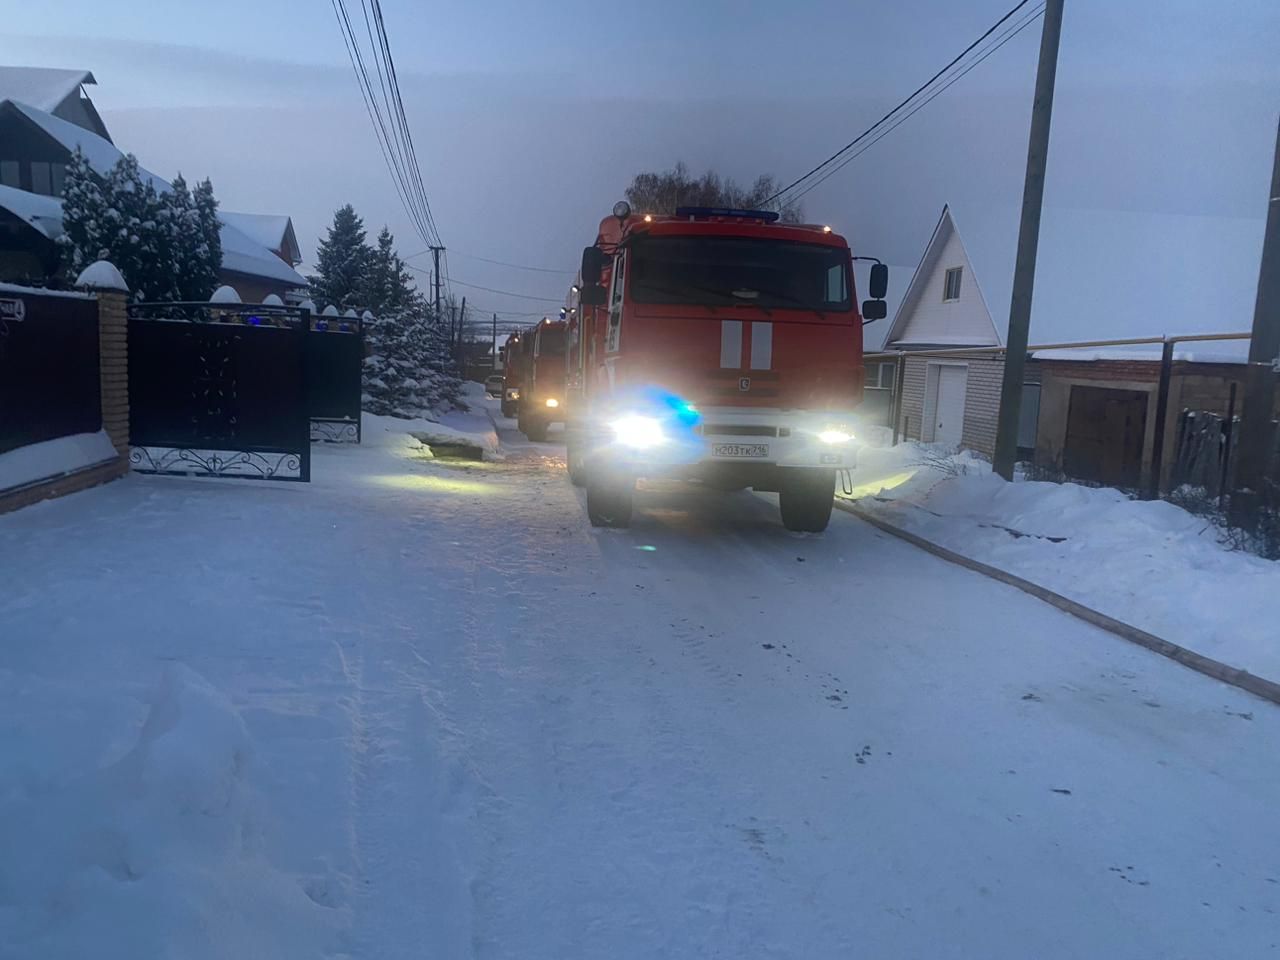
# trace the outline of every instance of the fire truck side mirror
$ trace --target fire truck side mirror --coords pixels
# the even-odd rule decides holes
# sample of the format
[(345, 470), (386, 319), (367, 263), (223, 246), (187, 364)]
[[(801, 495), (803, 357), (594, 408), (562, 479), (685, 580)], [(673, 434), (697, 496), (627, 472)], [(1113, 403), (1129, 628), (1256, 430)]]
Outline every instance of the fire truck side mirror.
[(872, 322), (877, 320), (884, 319), (887, 315), (887, 307), (884, 299), (868, 299), (863, 302), (861, 312), (864, 323)]
[(602, 251), (597, 246), (591, 246), (584, 249), (581, 266), (581, 275), (584, 286), (589, 286), (599, 284), (602, 275), (604, 259)]
[(586, 284), (579, 290), (579, 303), (584, 306), (603, 306), (607, 301), (606, 291), (603, 286), (597, 283)]
[(869, 284), (869, 296), (876, 300), (882, 300), (886, 296), (888, 279), (888, 266), (882, 263), (874, 263), (870, 269)]

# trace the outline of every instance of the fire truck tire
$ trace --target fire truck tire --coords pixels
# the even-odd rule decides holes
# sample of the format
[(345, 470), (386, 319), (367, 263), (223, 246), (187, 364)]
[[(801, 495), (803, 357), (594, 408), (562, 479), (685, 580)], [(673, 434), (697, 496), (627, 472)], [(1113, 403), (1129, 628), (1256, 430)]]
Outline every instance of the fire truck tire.
[(542, 442), (546, 441), (549, 427), (549, 423), (545, 420), (540, 418), (530, 417), (526, 421), (526, 425), (523, 432), (529, 441), (536, 442)]
[(504, 400), (501, 404), (501, 415), (506, 418), (512, 418), (516, 416), (516, 403), (507, 401)]
[(780, 508), (783, 524), (789, 531), (821, 533), (827, 528), (833, 507), (835, 471), (822, 469), (796, 470), (781, 486), (779, 493)]
[(630, 526), (633, 510), (635, 479), (614, 470), (593, 469), (587, 480), (587, 510), (590, 523), (597, 527), (625, 528)]
[(584, 487), (587, 482), (587, 467), (578, 442), (569, 439), (566, 448), (566, 461), (567, 471), (572, 484), (578, 487)]

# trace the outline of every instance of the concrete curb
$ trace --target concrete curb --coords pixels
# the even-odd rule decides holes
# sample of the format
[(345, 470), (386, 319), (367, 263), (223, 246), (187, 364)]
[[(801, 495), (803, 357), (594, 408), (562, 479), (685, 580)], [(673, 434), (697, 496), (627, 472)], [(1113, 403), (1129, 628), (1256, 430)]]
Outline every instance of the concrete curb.
[(1056, 607), (1060, 610), (1212, 678), (1237, 687), (1276, 704), (1280, 704), (1280, 684), (1231, 666), (1171, 642), (1081, 604), (1046, 588), (1000, 569), (964, 556), (896, 526), (866, 511), (854, 502), (837, 498), (836, 507), (931, 554), (1018, 589)]

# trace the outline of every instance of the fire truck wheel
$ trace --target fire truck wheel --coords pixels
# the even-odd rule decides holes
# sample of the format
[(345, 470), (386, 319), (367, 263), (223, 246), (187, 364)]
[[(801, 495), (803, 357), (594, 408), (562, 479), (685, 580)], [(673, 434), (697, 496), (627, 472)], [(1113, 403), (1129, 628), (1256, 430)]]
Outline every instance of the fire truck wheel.
[(630, 526), (632, 516), (635, 485), (635, 479), (614, 470), (594, 469), (587, 481), (587, 507), (588, 517), (592, 526), (622, 528)]
[(801, 532), (822, 532), (828, 526), (833, 506), (834, 494), (834, 471), (821, 469), (796, 470), (781, 486), (779, 501), (783, 524), (789, 530)]
[(506, 418), (513, 418), (516, 414), (516, 404), (504, 400), (501, 405), (501, 415)]
[(578, 442), (569, 439), (566, 448), (566, 461), (567, 471), (572, 484), (578, 487), (586, 486), (587, 480), (587, 467)]
[(544, 442), (547, 438), (549, 423), (545, 420), (531, 416), (526, 421), (526, 426), (524, 430), (527, 439), (533, 442)]

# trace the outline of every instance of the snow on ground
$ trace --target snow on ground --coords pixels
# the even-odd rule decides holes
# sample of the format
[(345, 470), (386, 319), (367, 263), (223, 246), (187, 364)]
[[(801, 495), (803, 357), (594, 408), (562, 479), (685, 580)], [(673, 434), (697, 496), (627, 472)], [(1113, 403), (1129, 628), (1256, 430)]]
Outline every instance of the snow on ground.
[(41, 480), (55, 477), (115, 459), (118, 455), (105, 430), (94, 433), (75, 434), (27, 445), (0, 453), (0, 490), (9, 490)]
[(389, 446), (421, 456), (431, 456), (430, 446), (433, 441), (444, 444), (462, 444), (478, 447), (488, 461), (501, 458), (499, 441), (494, 421), (487, 410), (482, 385), (467, 381), (464, 385), (463, 397), (469, 409), (451, 411), (438, 415), (431, 419), (419, 418), (411, 419), (365, 414), (362, 426), (362, 443), (378, 446)]
[(1280, 564), (1223, 547), (1212, 523), (1166, 501), (1136, 501), (1113, 489), (1041, 482), (1005, 483), (984, 461), (967, 454), (950, 457), (915, 443), (864, 449), (853, 477), (860, 503), (888, 521), (964, 555), (1008, 571), (1182, 646), (1280, 682), (1280, 645), (1275, 624), (1280, 623)]
[(599, 957), (1257, 957), (1276, 951), (1279, 861), (1265, 838), (1280, 798), (1280, 710), (1083, 624), (1016, 591), (931, 557), (842, 513), (823, 537), (787, 534), (766, 499), (661, 485), (643, 490), (631, 531), (592, 531), (563, 472), (563, 448), (519, 441), (502, 421), (505, 461), (466, 464), (430, 459), (413, 443), (317, 444), (311, 484), (136, 476), (0, 518), (0, 957), (532, 958)]

